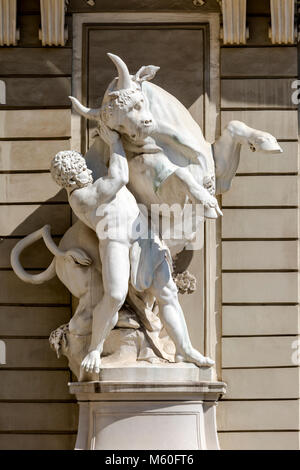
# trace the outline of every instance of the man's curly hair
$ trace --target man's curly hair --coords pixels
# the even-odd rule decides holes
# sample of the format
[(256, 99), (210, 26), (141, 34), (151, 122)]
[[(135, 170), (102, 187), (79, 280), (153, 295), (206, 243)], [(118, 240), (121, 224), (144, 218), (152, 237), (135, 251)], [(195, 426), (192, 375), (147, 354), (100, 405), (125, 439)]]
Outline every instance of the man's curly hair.
[(71, 187), (76, 183), (76, 177), (86, 165), (86, 161), (81, 154), (75, 151), (69, 150), (61, 151), (55, 155), (51, 163), (50, 171), (53, 178), (58, 185), (64, 188)]

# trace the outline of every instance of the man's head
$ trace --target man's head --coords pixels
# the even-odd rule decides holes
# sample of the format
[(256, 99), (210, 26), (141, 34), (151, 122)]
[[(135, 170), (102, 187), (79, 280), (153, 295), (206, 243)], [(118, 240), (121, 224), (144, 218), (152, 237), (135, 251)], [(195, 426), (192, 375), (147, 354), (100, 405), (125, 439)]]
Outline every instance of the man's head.
[(75, 151), (69, 150), (65, 150), (67, 151), (62, 151), (56, 154), (51, 163), (51, 174), (56, 183), (60, 186), (64, 188), (73, 188), (77, 187), (79, 188), (87, 186), (93, 182), (92, 171), (87, 168), (86, 162), (82, 155)]

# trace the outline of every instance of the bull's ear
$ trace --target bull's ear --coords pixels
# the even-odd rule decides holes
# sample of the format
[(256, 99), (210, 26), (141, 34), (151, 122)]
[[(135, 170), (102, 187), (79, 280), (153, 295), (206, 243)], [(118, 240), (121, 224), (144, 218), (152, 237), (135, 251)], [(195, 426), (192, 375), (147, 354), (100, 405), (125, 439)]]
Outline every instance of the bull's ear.
[(143, 66), (139, 69), (134, 78), (134, 80), (138, 82), (142, 82), (148, 80), (148, 81), (153, 79), (160, 68), (160, 67), (155, 66), (151, 65), (147, 65), (149, 66)]

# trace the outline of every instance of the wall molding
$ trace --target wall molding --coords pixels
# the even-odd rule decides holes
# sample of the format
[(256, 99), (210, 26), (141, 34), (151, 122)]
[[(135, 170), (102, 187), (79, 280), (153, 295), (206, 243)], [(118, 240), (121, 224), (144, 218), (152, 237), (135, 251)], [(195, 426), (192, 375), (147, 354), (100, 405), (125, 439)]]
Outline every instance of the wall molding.
[(64, 46), (68, 38), (68, 31), (66, 26), (65, 28), (65, 11), (69, 0), (40, 0), (41, 20), (41, 28), (39, 31), (39, 38), (42, 42), (42, 46)]
[(271, 18), (271, 26), (269, 30), (269, 36), (273, 44), (293, 44), (296, 38), (295, 17), (295, 0), (270, 0)]
[(16, 27), (17, 21), (16, 23), (17, 15), (17, 0), (0, 0), (0, 46), (15, 46), (19, 39), (19, 31)]
[(245, 44), (249, 36), (249, 32), (246, 25), (246, 7), (247, 3), (246, 0), (218, 0), (221, 7), (223, 20), (223, 26), (221, 29), (221, 38), (223, 41), (224, 45), (234, 45)]

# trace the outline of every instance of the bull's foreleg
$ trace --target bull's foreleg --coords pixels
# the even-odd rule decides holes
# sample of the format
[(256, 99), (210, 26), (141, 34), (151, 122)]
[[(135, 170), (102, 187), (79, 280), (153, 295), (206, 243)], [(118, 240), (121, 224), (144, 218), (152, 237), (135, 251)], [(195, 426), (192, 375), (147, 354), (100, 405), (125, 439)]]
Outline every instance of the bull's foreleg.
[(164, 181), (159, 189), (161, 199), (165, 200), (169, 199), (163, 194), (170, 190), (178, 194), (181, 187), (184, 196), (188, 196), (192, 203), (196, 204), (200, 204), (204, 206), (204, 216), (207, 218), (217, 219), (218, 215), (223, 215), (219, 207), (217, 199), (205, 188), (201, 185), (197, 183), (193, 176), (186, 168), (180, 167)]

